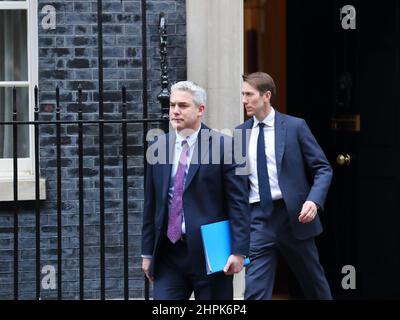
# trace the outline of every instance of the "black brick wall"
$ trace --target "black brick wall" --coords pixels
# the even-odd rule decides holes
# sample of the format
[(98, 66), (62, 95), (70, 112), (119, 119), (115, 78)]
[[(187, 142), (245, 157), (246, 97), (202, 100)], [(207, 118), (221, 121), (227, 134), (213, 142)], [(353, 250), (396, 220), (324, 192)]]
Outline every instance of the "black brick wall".
[[(55, 120), (55, 87), (60, 87), (61, 119), (77, 119), (77, 88), (80, 83), (84, 91), (83, 119), (97, 119), (98, 105), (97, 20), (97, 1), (84, 1), (62, 0), (51, 1), (39, 0), (38, 16), (39, 28), (39, 62), (40, 118), (44, 120)], [(104, 66), (104, 115), (105, 119), (120, 118), (121, 86), (127, 86), (128, 102), (128, 117), (142, 117), (142, 44), (140, 0), (103, 0)], [(104, 128), (105, 136), (105, 166), (106, 274), (106, 299), (123, 298), (122, 176), (121, 135), (120, 125), (106, 124)], [(173, 82), (186, 79), (186, 21), (184, 0), (147, 0), (148, 44), (148, 106), (151, 117), (160, 112), (160, 105), (156, 98), (160, 90), (160, 67), (158, 21), (160, 11), (165, 13), (168, 26), (169, 78)], [(62, 209), (63, 299), (79, 299), (79, 247), (77, 127), (64, 125), (62, 129)], [(86, 126), (84, 131), (85, 241), (85, 299), (96, 299), (100, 297), (99, 202), (99, 189), (98, 126)], [(141, 218), (143, 203), (143, 164), (142, 125), (130, 124), (128, 128), (129, 160), (129, 226), (130, 298), (143, 298), (143, 276), (141, 271), (140, 244)], [(47, 199), (41, 204), (41, 266), (50, 265), (57, 267), (56, 168), (55, 126), (48, 125), (41, 127), (40, 140), (40, 158), (41, 176), (46, 178)], [(35, 299), (35, 219), (32, 202), (22, 202), (19, 216), (20, 234), (20, 299)], [(13, 299), (13, 227), (12, 204), (0, 204), (0, 299)], [(43, 15), (40, 11), (44, 5), (54, 5), (57, 13), (56, 30), (45, 30), (40, 26)], [(42, 290), (42, 299), (53, 299), (57, 297), (57, 290)]]

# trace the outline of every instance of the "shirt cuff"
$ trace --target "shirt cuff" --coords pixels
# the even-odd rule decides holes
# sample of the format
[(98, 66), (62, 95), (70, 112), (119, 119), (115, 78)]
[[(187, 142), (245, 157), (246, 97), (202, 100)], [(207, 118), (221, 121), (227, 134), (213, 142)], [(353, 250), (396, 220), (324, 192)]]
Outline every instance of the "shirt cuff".
[(142, 258), (152, 259), (154, 257), (151, 255), (141, 255)]

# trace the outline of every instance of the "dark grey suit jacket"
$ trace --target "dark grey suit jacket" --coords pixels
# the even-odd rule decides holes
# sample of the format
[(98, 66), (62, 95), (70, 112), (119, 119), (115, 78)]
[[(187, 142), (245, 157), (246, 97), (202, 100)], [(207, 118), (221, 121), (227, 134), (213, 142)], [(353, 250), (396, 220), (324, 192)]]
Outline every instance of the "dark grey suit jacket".
[[(231, 224), (232, 244), (232, 253), (248, 256), (249, 252), (249, 237), (250, 229), (247, 176), (235, 175), (236, 164), (232, 163), (232, 139), (208, 128), (202, 124), (185, 183), (183, 199), (187, 244), (193, 267), (195, 272), (203, 277), (206, 273), (206, 268), (200, 229), (202, 225), (229, 219)], [(154, 274), (154, 268), (157, 268), (160, 243), (166, 234), (168, 219), (168, 195), (173, 157), (175, 138), (175, 132), (160, 136), (148, 149), (160, 158), (166, 157), (166, 163), (148, 163), (145, 190), (142, 236), (142, 255), (153, 255), (153, 261), (150, 272)]]

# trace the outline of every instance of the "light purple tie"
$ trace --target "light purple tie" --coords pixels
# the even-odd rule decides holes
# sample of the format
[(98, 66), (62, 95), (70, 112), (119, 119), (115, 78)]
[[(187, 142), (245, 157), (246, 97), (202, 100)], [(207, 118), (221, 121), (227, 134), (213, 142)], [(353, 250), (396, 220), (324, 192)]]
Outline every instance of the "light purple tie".
[(185, 173), (188, 156), (188, 151), (189, 147), (187, 141), (183, 139), (182, 144), (182, 149), (177, 170), (175, 177), (173, 195), (172, 201), (169, 208), (169, 217), (167, 235), (171, 242), (175, 243), (181, 238), (182, 228), (182, 221), (183, 203), (182, 199), (184, 187), (184, 183)]

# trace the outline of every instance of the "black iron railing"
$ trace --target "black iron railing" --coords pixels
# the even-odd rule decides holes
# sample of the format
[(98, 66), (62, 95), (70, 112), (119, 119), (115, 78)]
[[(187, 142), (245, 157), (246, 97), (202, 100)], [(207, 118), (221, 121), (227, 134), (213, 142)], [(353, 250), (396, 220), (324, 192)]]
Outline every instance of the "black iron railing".
[[(62, 249), (63, 228), (62, 221), (63, 213), (62, 206), (63, 202), (62, 175), (62, 126), (77, 126), (78, 138), (76, 147), (78, 151), (78, 189), (79, 233), (79, 298), (84, 300), (84, 272), (85, 264), (84, 247), (84, 228), (85, 224), (84, 217), (84, 162), (84, 128), (90, 126), (98, 126), (108, 124), (121, 126), (122, 181), (122, 199), (123, 207), (122, 211), (123, 221), (123, 264), (124, 298), (129, 300), (129, 270), (130, 266), (128, 255), (129, 244), (128, 237), (128, 135), (127, 125), (132, 124), (165, 123), (168, 119), (164, 117), (149, 119), (127, 119), (127, 109), (126, 88), (122, 86), (121, 95), (121, 119), (109, 119), (100, 118), (96, 120), (83, 120), (82, 93), (82, 88), (79, 87), (77, 94), (78, 115), (77, 120), (62, 119), (60, 108), (60, 92), (57, 86), (55, 94), (56, 105), (55, 114), (55, 121), (39, 120), (38, 95), (38, 88), (35, 87), (34, 121), (17, 121), (18, 112), (16, 101), (16, 88), (13, 88), (13, 121), (6, 121), (0, 122), (0, 126), (12, 125), (13, 129), (13, 190), (14, 198), (13, 202), (14, 214), (14, 300), (19, 298), (19, 240), (19, 211), (21, 204), (18, 198), (18, 149), (17, 138), (19, 126), (33, 126), (35, 141), (35, 203), (34, 209), (35, 213), (36, 255), (36, 295), (38, 300), (41, 296), (41, 245), (41, 221), (40, 187), (39, 160), (40, 148), (39, 139), (42, 126), (55, 126), (56, 156), (56, 204), (57, 226), (57, 298), (62, 299), (63, 286), (62, 271), (63, 262)], [(100, 219), (99, 227), (102, 231), (100, 235), (103, 239), (99, 244), (100, 255), (104, 255), (106, 245), (104, 232), (106, 223), (104, 219)], [(104, 257), (101, 261), (100, 283), (105, 283), (106, 276), (105, 269), (105, 260)], [(106, 289), (104, 285), (100, 285), (101, 299), (105, 299)], [(98, 192), (104, 194), (106, 187), (100, 181)], [(148, 285), (146, 281), (145, 299), (149, 298)], [(99, 162), (99, 173), (105, 167), (104, 162)], [(102, 208), (101, 202), (106, 200), (100, 196), (99, 206)], [(99, 139), (99, 144), (105, 145), (103, 140)], [(100, 218), (102, 213), (99, 209)]]

